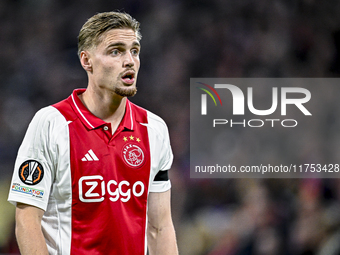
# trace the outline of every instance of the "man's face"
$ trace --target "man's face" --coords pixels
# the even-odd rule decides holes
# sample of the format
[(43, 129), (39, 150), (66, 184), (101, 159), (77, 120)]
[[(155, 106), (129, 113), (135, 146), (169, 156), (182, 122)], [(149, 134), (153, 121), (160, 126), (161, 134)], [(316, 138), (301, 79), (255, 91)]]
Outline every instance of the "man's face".
[(139, 54), (140, 50), (140, 45), (135, 32), (131, 29), (113, 29), (106, 32), (102, 35), (102, 40), (95, 49), (89, 50), (90, 59), (92, 67), (92, 74), (90, 80), (96, 87), (112, 91), (121, 96), (133, 96), (137, 91), (136, 87), (137, 75), (139, 70), (140, 64)]

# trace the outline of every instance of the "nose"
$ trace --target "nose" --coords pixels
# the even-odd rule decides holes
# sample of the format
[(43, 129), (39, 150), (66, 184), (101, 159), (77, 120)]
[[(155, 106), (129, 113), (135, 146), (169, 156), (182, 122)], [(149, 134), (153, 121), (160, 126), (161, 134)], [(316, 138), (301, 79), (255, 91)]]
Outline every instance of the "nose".
[(130, 67), (134, 66), (134, 60), (132, 54), (129, 52), (128, 51), (125, 55), (124, 61), (123, 64), (124, 67)]

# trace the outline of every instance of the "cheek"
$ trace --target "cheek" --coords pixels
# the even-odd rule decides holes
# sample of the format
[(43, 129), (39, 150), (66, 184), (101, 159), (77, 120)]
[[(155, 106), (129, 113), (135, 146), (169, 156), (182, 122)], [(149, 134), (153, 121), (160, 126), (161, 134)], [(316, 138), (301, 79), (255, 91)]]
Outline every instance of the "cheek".
[(100, 80), (101, 83), (111, 83), (111, 82), (116, 80), (119, 75), (113, 70), (115, 69), (105, 66), (101, 66), (101, 67), (96, 69), (98, 70), (94, 73), (98, 80)]
[(135, 61), (135, 68), (137, 72), (140, 66), (140, 60), (139, 59)]
[(112, 76), (113, 75), (118, 74), (118, 68), (114, 65), (111, 63), (103, 63), (103, 65), (101, 67), (101, 72), (104, 74)]

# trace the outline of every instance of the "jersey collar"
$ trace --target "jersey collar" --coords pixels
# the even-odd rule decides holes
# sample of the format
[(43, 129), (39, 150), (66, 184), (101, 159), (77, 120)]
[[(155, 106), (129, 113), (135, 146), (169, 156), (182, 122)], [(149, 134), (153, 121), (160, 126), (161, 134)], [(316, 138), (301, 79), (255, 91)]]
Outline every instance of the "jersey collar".
[[(83, 93), (87, 89), (75, 89), (69, 98), (72, 108), (79, 118), (88, 129), (95, 129), (104, 125), (105, 125), (109, 124), (107, 123), (101, 119), (92, 114), (83, 104), (79, 98), (78, 95)], [(123, 118), (119, 126), (123, 127), (130, 130), (134, 130), (135, 122), (135, 117), (133, 112), (131, 106), (132, 103), (128, 100), (126, 100), (126, 104), (125, 113)]]

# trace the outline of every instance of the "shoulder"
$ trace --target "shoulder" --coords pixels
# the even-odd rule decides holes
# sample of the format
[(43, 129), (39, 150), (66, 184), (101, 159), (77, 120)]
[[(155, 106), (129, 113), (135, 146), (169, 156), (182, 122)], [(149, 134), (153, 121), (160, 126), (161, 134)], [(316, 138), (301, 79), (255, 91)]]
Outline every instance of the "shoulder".
[(130, 103), (132, 110), (135, 114), (136, 121), (143, 124), (147, 124), (148, 127), (151, 128), (168, 131), (167, 130), (167, 126), (164, 120), (159, 116), (150, 111), (131, 102)]
[(148, 120), (147, 124), (146, 124), (149, 130), (150, 140), (155, 139), (156, 142), (164, 145), (169, 144), (170, 141), (168, 128), (165, 122), (162, 118), (155, 114), (149, 111), (147, 111)]
[(65, 117), (61, 114), (59, 110), (52, 106), (47, 106), (37, 111), (32, 120), (32, 122), (37, 124), (44, 125), (48, 124), (48, 123), (52, 124), (52, 123), (56, 124), (61, 121), (65, 120)]
[(36, 114), (34, 118), (46, 123), (52, 123), (56, 124), (60, 123), (61, 124), (66, 121), (67, 122), (74, 121), (77, 117), (70, 103), (71, 97), (68, 98), (63, 100), (57, 103), (43, 108), (39, 110)]
[(47, 135), (47, 134), (59, 136), (58, 135), (62, 129), (67, 127), (69, 122), (65, 117), (59, 110), (52, 106), (47, 106), (37, 111), (29, 125), (28, 132), (33, 132), (31, 133), (36, 135), (40, 134), (38, 133)]
[(54, 150), (54, 147), (52, 145), (56, 144), (57, 138), (62, 134), (67, 133), (67, 122), (63, 115), (55, 108), (52, 106), (47, 106), (37, 111), (29, 125), (22, 143), (19, 149), (18, 155), (26, 158), (28, 154), (33, 158), (40, 158), (41, 152)]
[(168, 131), (168, 129), (165, 121), (159, 116), (152, 112), (141, 107), (135, 105), (137, 111), (144, 111), (145, 117), (146, 118), (142, 121), (139, 122), (141, 123), (145, 123), (151, 129), (152, 129), (158, 133), (167, 133)]
[(149, 111), (147, 111), (148, 120), (151, 125), (154, 125), (160, 128), (166, 128), (167, 130), (167, 126), (164, 120), (159, 116)]

